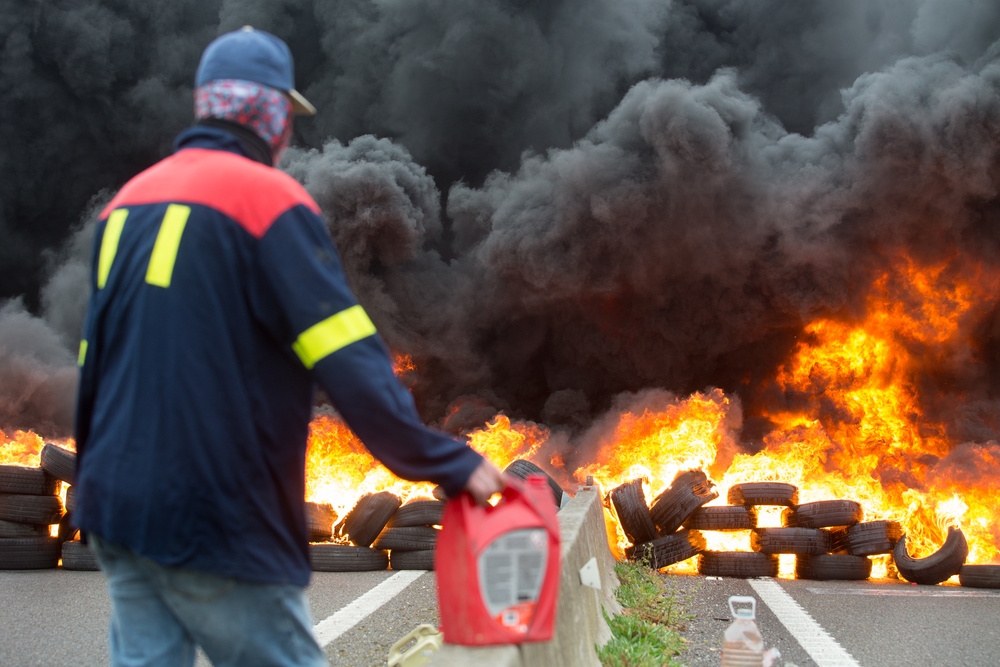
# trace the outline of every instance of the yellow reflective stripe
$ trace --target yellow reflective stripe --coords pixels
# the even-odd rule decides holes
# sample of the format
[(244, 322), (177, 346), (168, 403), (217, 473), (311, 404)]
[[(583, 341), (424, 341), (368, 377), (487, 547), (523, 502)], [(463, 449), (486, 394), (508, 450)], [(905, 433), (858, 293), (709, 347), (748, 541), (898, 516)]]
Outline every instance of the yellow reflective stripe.
[(84, 339), (80, 343), (78, 359), (78, 366), (82, 367), (85, 362), (88, 345), (88, 341)]
[(375, 327), (361, 306), (357, 305), (333, 315), (304, 331), (295, 342), (292, 347), (307, 369), (312, 369), (320, 360), (346, 346), (376, 333)]
[(127, 209), (122, 208), (115, 210), (109, 215), (102, 239), (98, 265), (97, 288), (101, 289), (105, 286), (111, 269), (125, 221), (129, 213)]
[(188, 206), (172, 204), (168, 206), (155, 241), (145, 280), (149, 284), (165, 288), (169, 288), (180, 241), (191, 210)]

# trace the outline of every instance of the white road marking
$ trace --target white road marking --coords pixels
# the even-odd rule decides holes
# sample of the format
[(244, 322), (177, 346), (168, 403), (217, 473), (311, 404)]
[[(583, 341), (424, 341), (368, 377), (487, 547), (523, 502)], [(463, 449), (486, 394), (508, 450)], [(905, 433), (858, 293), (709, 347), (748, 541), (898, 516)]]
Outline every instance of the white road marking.
[(402, 570), (382, 582), (324, 620), (314, 626), (313, 631), (320, 646), (324, 648), (404, 590), (408, 586), (426, 572), (421, 570)]
[(773, 579), (752, 579), (747, 581), (779, 620), (819, 667), (860, 667), (858, 662), (828, 633)]
[(867, 588), (818, 588), (806, 587), (808, 591), (815, 594), (828, 595), (857, 595), (880, 596), (925, 597), (1000, 597), (1000, 591), (980, 590), (961, 590), (933, 587), (891, 588), (887, 589)]

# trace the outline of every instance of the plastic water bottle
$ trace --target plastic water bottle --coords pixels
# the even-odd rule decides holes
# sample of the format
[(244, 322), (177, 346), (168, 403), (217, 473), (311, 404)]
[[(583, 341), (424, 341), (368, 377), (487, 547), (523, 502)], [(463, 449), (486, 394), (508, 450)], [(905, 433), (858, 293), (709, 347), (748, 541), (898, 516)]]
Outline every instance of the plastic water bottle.
[(756, 598), (747, 596), (730, 596), (729, 605), (734, 621), (725, 631), (721, 656), (721, 667), (764, 667), (764, 645), (763, 638), (755, 622)]

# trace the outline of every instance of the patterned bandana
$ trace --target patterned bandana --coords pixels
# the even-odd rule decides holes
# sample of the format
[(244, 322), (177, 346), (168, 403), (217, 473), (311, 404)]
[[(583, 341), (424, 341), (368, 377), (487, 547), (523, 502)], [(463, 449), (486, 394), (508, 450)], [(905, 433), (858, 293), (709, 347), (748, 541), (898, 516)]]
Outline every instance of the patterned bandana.
[(235, 122), (252, 130), (266, 142), (271, 149), (274, 165), (278, 164), (290, 141), (292, 130), (291, 118), (293, 111), (290, 100), (280, 91), (251, 81), (231, 79), (211, 80), (195, 90), (195, 119), (214, 118)]

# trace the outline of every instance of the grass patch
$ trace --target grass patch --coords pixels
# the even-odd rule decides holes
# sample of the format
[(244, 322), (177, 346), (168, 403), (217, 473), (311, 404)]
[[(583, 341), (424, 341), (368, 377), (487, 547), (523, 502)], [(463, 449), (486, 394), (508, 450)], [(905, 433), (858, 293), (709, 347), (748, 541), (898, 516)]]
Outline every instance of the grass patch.
[(616, 564), (615, 569), (621, 583), (616, 592), (616, 598), (623, 607), (623, 613), (613, 618), (605, 617), (614, 636), (605, 646), (597, 648), (599, 658), (605, 667), (647, 667), (680, 666), (673, 658), (684, 648), (684, 642), (679, 633), (691, 618), (676, 592), (668, 589), (656, 571), (641, 563), (624, 562)]

